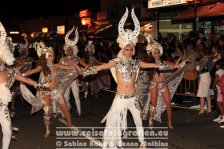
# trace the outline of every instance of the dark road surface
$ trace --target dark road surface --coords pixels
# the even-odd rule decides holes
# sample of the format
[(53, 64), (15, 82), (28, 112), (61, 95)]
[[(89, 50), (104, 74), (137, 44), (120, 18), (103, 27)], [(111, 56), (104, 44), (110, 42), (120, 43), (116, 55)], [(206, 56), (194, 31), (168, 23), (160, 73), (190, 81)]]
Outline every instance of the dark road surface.
[[(168, 132), (168, 136), (160, 136), (164, 138), (161, 138), (159, 142), (158, 139), (148, 137), (146, 141), (150, 142), (148, 148), (156, 148), (154, 140), (158, 140), (156, 145), (161, 147), (163, 144), (161, 143), (167, 143), (168, 147), (163, 145), (163, 148), (176, 149), (224, 149), (224, 129), (219, 128), (219, 124), (212, 122), (216, 115), (215, 113), (201, 117), (197, 116), (198, 111), (178, 108), (173, 108), (173, 117), (174, 125), (175, 129), (169, 131), (166, 127), (166, 113), (162, 114), (163, 124), (155, 123), (155, 132), (160, 131), (164, 131)], [(91, 137), (87, 135), (83, 136), (83, 135), (75, 139), (71, 137), (66, 138), (67, 142), (58, 136), (57, 132), (65, 128), (60, 128), (66, 126), (63, 119), (59, 119), (52, 117), (51, 122), (51, 134), (49, 138), (45, 139), (44, 136), (43, 111), (41, 111), (33, 115), (30, 115), (30, 107), (25, 101), (21, 102), (19, 98), (16, 103), (16, 116), (12, 123), (12, 124), (20, 129), (18, 134), (13, 133), (19, 139), (16, 141), (11, 141), (10, 149), (62, 149), (65, 144), (67, 149), (78, 148), (99, 148), (102, 142), (101, 137), (96, 137), (98, 136)], [(95, 128), (99, 130), (103, 131), (105, 124), (101, 124), (100, 122), (106, 114), (110, 107), (114, 96), (114, 93), (106, 91), (101, 91), (100, 94), (99, 99), (95, 99), (90, 96), (86, 99), (81, 98), (82, 106), (82, 116), (78, 117), (74, 103), (74, 99), (71, 99), (73, 107), (71, 111), (73, 121), (75, 128), (79, 130), (79, 132), (85, 132), (85, 130), (91, 130)], [(128, 126), (133, 128), (134, 124), (133, 121), (129, 113), (128, 115)], [(147, 127), (147, 121), (144, 121), (144, 127)], [(79, 147), (80, 143), (82, 145), (87, 145), (84, 147)], [(144, 129), (150, 132), (150, 129), (146, 128)], [(100, 141), (98, 146), (95, 142)], [(138, 141), (129, 137), (131, 141), (132, 140)], [(128, 142), (127, 139), (123, 142)], [(122, 147), (125, 148), (132, 148), (130, 147)], [(85, 142), (86, 144), (82, 143)]]

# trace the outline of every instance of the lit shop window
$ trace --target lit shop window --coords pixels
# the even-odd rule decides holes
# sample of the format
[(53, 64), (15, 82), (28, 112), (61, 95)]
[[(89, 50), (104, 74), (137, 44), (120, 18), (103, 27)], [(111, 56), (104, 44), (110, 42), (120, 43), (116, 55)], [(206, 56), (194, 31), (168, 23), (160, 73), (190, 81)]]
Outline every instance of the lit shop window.
[(43, 33), (48, 33), (48, 28), (47, 27), (43, 27), (42, 30)]
[(59, 26), (57, 26), (57, 34), (64, 35), (65, 33), (65, 26), (63, 25)]

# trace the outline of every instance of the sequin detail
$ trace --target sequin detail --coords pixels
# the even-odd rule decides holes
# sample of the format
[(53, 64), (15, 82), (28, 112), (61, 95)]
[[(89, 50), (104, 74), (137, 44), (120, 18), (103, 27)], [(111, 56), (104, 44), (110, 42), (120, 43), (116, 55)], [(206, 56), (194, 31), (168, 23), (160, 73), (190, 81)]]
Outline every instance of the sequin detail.
[(133, 76), (137, 71), (139, 68), (139, 60), (133, 59), (121, 59), (118, 61), (116, 61), (116, 66), (118, 70), (122, 76), (126, 84), (126, 86), (128, 86)]

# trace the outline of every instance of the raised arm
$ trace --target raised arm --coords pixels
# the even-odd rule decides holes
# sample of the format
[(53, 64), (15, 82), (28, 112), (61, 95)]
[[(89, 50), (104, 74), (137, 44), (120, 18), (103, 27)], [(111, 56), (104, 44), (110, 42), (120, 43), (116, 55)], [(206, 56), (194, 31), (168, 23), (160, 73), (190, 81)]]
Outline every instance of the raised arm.
[(97, 72), (105, 69), (109, 69), (115, 66), (116, 62), (112, 60), (111, 59), (108, 63), (96, 66), (90, 67), (90, 69), (86, 70), (83, 75), (84, 77), (90, 75), (96, 74)]
[(22, 73), (22, 75), (23, 77), (31, 75), (41, 71), (42, 69), (42, 67), (41, 66), (37, 66), (36, 68), (26, 71), (28, 72)]
[(141, 61), (139, 61), (140, 67), (143, 68), (158, 68), (161, 66), (158, 64), (152, 63), (148, 63)]
[(70, 70), (77, 70), (80, 75), (83, 75), (83, 73), (79, 66), (77, 64), (73, 66), (67, 66), (59, 64), (55, 64), (56, 69)]
[(19, 81), (23, 82), (27, 84), (32, 85), (36, 88), (37, 86), (37, 82), (29, 78), (24, 77), (17, 73), (15, 73), (14, 76), (15, 79)]
[(108, 61), (110, 62), (100, 65), (96, 66), (94, 66), (96, 70), (97, 71), (106, 70), (104, 69), (109, 69), (115, 66), (116, 62), (112, 60)]
[(73, 66), (67, 66), (59, 64), (56, 64), (54, 65), (56, 69), (69, 70), (76, 70), (77, 68), (77, 64)]

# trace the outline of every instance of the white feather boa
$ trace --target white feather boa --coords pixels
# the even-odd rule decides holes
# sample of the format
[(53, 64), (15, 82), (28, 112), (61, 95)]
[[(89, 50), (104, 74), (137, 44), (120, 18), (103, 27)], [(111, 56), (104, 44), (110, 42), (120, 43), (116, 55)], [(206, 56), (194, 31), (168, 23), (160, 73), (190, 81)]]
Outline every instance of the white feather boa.
[(8, 65), (13, 65), (13, 63), (15, 60), (14, 56), (13, 55), (10, 51), (9, 47), (5, 44), (4, 45), (0, 45), (0, 59), (6, 63)]
[(9, 88), (6, 87), (4, 83), (1, 83), (0, 86), (0, 92), (1, 90), (0, 99), (0, 103), (8, 105), (9, 101), (10, 103), (12, 98), (11, 90), (10, 92)]

